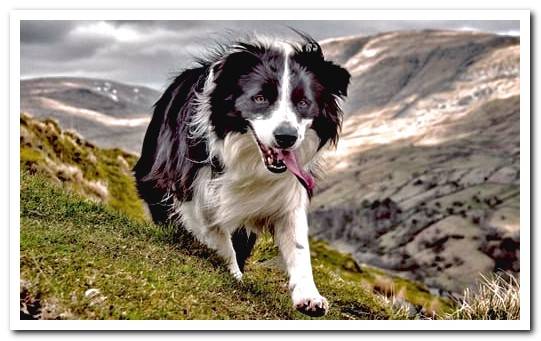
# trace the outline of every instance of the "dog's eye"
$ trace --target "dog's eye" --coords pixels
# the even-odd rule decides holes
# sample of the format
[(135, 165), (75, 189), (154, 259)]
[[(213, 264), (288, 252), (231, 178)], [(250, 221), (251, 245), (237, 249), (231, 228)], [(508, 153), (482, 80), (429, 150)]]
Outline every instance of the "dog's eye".
[(267, 100), (263, 95), (257, 95), (252, 98), (252, 100), (257, 104), (264, 104), (268, 101)]
[(309, 101), (307, 99), (304, 99), (300, 100), (297, 104), (297, 105), (300, 109), (304, 109), (308, 107), (309, 105)]

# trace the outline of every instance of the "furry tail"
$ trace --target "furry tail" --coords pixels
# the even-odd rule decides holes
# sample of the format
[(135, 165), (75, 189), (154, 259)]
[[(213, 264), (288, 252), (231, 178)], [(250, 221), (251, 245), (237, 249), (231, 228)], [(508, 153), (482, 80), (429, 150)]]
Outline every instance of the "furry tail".
[(241, 271), (244, 271), (244, 266), (246, 261), (250, 255), (253, 248), (255, 244), (257, 237), (255, 233), (248, 232), (243, 226), (234, 232), (232, 236), (232, 240), (233, 246), (235, 250), (238, 265)]

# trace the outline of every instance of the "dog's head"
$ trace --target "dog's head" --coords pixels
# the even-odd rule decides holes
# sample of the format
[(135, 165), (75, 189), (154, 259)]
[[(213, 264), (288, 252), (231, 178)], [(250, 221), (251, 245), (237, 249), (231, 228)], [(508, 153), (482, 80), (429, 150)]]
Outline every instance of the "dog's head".
[(260, 42), (244, 43), (237, 43), (231, 51), (211, 66), (214, 87), (210, 97), (211, 113), (210, 120), (216, 134), (223, 139), (228, 132), (247, 132), (253, 134), (255, 141), (259, 147), (264, 164), (270, 172), (279, 173), (289, 170), (302, 179), (302, 166), (298, 164), (295, 151), (302, 143), (309, 129), (313, 129), (319, 139), (319, 148), (337, 141), (342, 115), (338, 102), (340, 98), (346, 96), (350, 75), (345, 69), (324, 59), (320, 45), (311, 38), (303, 35), (303, 41), (299, 43), (264, 43)]

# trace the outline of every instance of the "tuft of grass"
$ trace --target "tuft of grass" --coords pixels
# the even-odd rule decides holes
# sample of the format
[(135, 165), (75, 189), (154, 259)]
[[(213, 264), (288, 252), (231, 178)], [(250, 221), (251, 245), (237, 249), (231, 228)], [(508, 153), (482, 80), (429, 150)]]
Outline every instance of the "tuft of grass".
[(482, 275), (482, 279), (475, 289), (465, 289), (463, 298), (457, 301), (458, 306), (454, 312), (445, 315), (443, 319), (466, 320), (516, 320), (520, 319), (520, 282), (511, 274), (500, 274), (496, 273), (489, 276)]

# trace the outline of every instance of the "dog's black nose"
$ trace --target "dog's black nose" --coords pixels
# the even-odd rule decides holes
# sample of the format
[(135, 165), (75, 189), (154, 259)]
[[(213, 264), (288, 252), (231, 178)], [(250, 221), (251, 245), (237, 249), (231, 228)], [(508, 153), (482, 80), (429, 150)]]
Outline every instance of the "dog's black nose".
[(297, 130), (290, 125), (286, 124), (287, 125), (281, 125), (276, 128), (274, 132), (274, 137), (277, 145), (281, 148), (288, 148), (294, 145), (298, 137), (297, 134)]

